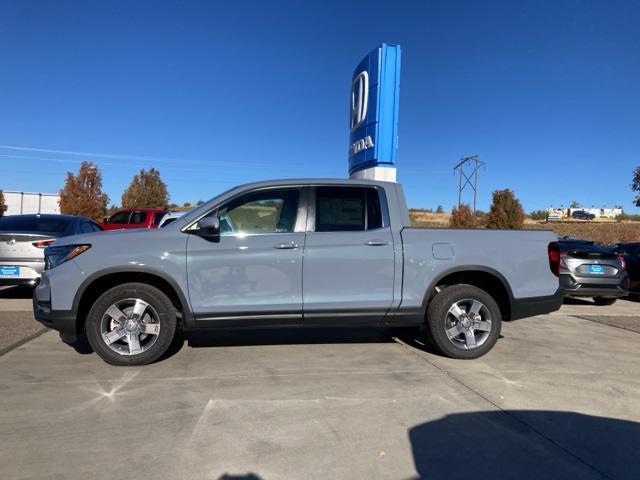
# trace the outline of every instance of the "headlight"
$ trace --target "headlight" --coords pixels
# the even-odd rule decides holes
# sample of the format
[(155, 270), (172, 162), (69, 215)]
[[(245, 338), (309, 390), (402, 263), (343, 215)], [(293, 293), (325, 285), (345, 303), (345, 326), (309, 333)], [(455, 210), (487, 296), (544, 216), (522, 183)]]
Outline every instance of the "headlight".
[(92, 246), (88, 244), (83, 244), (79, 245), (52, 246), (45, 248), (45, 269), (51, 269), (69, 260), (74, 258), (89, 249)]

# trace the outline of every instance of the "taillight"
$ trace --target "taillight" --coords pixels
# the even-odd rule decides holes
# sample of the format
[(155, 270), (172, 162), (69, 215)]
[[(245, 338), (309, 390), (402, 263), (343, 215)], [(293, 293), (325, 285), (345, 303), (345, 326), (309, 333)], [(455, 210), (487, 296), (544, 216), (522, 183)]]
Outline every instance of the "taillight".
[(566, 260), (568, 257), (567, 253), (561, 252), (560, 255), (560, 268), (561, 270), (564, 269), (568, 270), (569, 268), (566, 262)]
[(560, 251), (558, 242), (551, 242), (548, 246), (548, 254), (550, 270), (554, 275), (559, 276), (560, 270)]
[(621, 265), (621, 269), (622, 271), (626, 270), (626, 261), (623, 255), (618, 255), (618, 259), (619, 259)]
[(55, 241), (53, 240), (55, 239), (50, 239), (48, 240), (43, 240), (35, 242), (32, 243), (33, 246), (37, 248), (44, 248), (48, 246)]

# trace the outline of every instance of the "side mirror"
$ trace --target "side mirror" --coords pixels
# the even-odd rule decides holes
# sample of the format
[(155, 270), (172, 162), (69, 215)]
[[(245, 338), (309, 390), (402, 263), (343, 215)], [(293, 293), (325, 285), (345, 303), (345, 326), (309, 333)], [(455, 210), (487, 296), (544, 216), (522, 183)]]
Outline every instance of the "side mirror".
[(108, 224), (110, 220), (109, 217), (103, 217), (103, 222), (104, 224)]
[(207, 238), (219, 239), (220, 233), (220, 222), (218, 216), (208, 216), (201, 219), (197, 224), (197, 228), (194, 233), (199, 236)]

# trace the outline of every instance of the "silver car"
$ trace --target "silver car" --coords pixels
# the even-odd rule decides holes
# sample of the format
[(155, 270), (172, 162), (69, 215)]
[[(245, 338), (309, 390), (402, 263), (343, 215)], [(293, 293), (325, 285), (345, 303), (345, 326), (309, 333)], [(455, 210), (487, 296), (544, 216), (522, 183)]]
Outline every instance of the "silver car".
[(591, 241), (564, 237), (559, 239), (560, 253), (560, 285), (566, 296), (577, 297), (592, 297), (597, 305), (611, 305), (620, 297), (628, 295), (629, 285), (629, 279), (624, 258)]
[(46, 214), (16, 215), (0, 217), (0, 286), (15, 285), (35, 285), (39, 279), (44, 266), (44, 248), (60, 237), (71, 235), (101, 231), (101, 227), (89, 218), (77, 216)]

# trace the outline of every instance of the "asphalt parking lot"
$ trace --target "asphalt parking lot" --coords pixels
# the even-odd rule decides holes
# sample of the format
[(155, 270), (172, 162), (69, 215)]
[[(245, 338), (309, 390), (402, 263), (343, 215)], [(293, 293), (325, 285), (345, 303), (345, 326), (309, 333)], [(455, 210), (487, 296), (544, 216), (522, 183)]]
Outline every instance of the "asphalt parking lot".
[[(381, 329), (324, 329), (221, 332), (191, 341), (165, 360), (145, 367), (121, 368), (106, 365), (95, 354), (79, 353), (59, 341), (56, 332), (34, 333), (26, 343), (15, 342), (0, 358), (0, 457), (3, 479), (162, 478), (189, 479), (335, 479), (580, 478), (638, 479), (640, 473), (640, 334), (633, 331), (640, 323), (640, 302), (622, 301), (608, 308), (574, 300), (557, 313), (504, 324), (503, 337), (487, 356), (471, 361), (451, 360), (432, 354), (414, 339), (413, 331)], [(0, 292), (0, 329), (15, 328), (16, 321), (31, 322), (28, 297)]]

